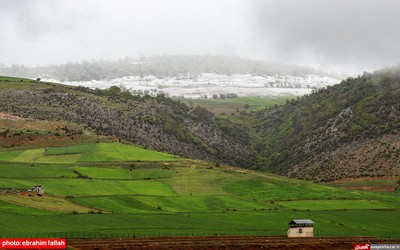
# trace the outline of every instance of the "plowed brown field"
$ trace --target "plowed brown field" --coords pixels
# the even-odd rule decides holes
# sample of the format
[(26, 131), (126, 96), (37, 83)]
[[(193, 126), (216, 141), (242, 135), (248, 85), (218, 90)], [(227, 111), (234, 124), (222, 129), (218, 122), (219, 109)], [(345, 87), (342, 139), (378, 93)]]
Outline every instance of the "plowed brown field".
[(371, 237), (331, 237), (309, 238), (266, 237), (254, 236), (256, 237), (240, 236), (209, 236), (207, 237), (170, 237), (148, 238), (118, 238), (96, 239), (67, 239), (67, 246), (72, 249), (169, 249), (173, 250), (188, 249), (206, 249), (210, 250), (219, 249), (294, 249), (298, 250), (303, 249), (334, 249), (338, 250), (345, 249), (353, 249), (353, 245), (357, 243), (382, 244), (391, 244), (400, 243), (400, 239), (382, 239)]

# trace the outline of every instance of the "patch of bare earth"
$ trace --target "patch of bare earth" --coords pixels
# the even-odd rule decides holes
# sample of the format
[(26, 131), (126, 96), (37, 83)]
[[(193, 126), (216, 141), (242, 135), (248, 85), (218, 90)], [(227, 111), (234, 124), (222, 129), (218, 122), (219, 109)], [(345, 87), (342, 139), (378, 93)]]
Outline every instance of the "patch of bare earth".
[(44, 121), (20, 117), (5, 113), (0, 113), (0, 148), (36, 147), (59, 146), (67, 146), (85, 143), (90, 143), (102, 139), (100, 140), (106, 139), (85, 130), (79, 125), (61, 121)]
[(358, 243), (383, 244), (392, 244), (399, 243), (400, 239), (382, 239), (371, 237), (330, 237), (308, 238), (296, 238), (261, 236), (210, 236), (208, 237), (171, 237), (149, 238), (130, 238), (86, 239), (67, 239), (67, 246), (72, 249), (146, 249), (150, 250), (161, 249), (172, 249), (176, 250), (191, 249), (206, 249), (210, 250), (217, 249), (281, 249), (302, 249), (306, 250), (317, 249), (334, 249), (338, 250), (345, 249), (353, 249), (353, 245)]
[[(396, 191), (397, 183), (400, 177), (394, 176), (387, 176), (385, 177), (374, 177), (352, 178), (347, 178), (333, 181), (328, 183), (328, 185), (346, 188), (352, 190), (370, 191), (375, 192), (392, 192), (392, 193)], [(378, 183), (374, 184), (375, 180)]]

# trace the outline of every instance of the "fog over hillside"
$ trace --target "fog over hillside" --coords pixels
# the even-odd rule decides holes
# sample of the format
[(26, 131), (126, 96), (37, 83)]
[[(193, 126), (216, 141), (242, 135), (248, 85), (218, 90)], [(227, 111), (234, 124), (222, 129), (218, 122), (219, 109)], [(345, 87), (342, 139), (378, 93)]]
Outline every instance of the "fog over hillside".
[(0, 73), (13, 76), (26, 77), (40, 77), (48, 79), (51, 78), (60, 81), (80, 81), (113, 79), (128, 76), (150, 76), (163, 77), (187, 75), (197, 75), (203, 73), (228, 74), (251, 74), (261, 76), (287, 75), (294, 76), (305, 76), (311, 74), (325, 76), (332, 76), (336, 78), (344, 77), (343, 75), (323, 72), (310, 67), (291, 65), (273, 62), (245, 59), (234, 57), (218, 56), (207, 54), (203, 55), (163, 55), (147, 57), (143, 56), (136, 58), (125, 57), (125, 59), (113, 60), (84, 61), (80, 63), (67, 63), (56, 65), (30, 67), (22, 65), (16, 65), (0, 67)]
[(334, 2), (327, 0), (300, 0), (295, 2), (286, 0), (207, 0), (197, 1), (173, 0), (169, 1), (157, 0), (120, 0), (115, 3), (108, 0), (66, 0), (54, 1), (48, 0), (26, 1), (3, 0), (0, 4), (1, 23), (0, 28), (0, 75), (47, 79), (93, 88), (105, 88), (115, 85), (133, 92), (154, 95), (162, 93), (172, 96), (183, 96), (191, 98), (203, 98), (207, 96), (233, 94), (240, 96), (255, 96), (300, 95), (309, 94), (313, 90), (336, 84), (347, 77), (360, 75), (365, 71), (371, 71), (399, 63), (400, 49), (398, 26), (400, 19), (397, 11), (400, 7), (399, 1), (359, 0), (339, 0)]
[(80, 63), (70, 63), (45, 67), (36, 67), (14, 66), (0, 68), (0, 74), (5, 75), (31, 78), (35, 79), (40, 78), (47, 81), (60, 82), (70, 85), (103, 89), (116, 86), (136, 94), (147, 94), (155, 96), (159, 94), (164, 94), (172, 97), (201, 98), (205, 99), (213, 97), (234, 96), (255, 96), (259, 97), (282, 96), (300, 96), (311, 93), (312, 90), (321, 88), (339, 83), (343, 75), (322, 72), (309, 67), (296, 66), (262, 61), (210, 55), (175, 55), (171, 56), (164, 55), (148, 57), (131, 58), (115, 61), (87, 61)]

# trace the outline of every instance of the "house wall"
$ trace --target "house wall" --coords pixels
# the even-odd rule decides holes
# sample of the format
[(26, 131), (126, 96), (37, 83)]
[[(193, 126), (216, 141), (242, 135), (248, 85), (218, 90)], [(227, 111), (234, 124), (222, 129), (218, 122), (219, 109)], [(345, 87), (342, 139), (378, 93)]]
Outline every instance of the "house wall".
[(288, 237), (313, 237), (313, 227), (293, 227), (288, 229), (287, 234)]

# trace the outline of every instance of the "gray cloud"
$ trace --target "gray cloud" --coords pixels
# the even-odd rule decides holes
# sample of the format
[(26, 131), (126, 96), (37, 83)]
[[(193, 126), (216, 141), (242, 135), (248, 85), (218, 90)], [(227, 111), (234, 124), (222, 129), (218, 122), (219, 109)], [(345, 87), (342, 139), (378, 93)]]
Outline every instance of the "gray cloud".
[(41, 0), (1, 0), (0, 5), (0, 63), (32, 65), (58, 63), (95, 59), (115, 59), (130, 56), (149, 55), (166, 53), (171, 54), (181, 53), (200, 54), (207, 53), (236, 56), (295, 64), (308, 65), (327, 70), (357, 71), (368, 70), (398, 63), (400, 56), (400, 15), (396, 14), (400, 7), (400, 1), (393, 0), (200, 0)]
[(400, 16), (397, 12), (400, 8), (400, 1), (392, 0), (304, 0), (290, 1), (286, 0), (272, 1), (259, 1), (254, 2), (255, 17), (253, 25), (254, 32), (260, 41), (263, 41), (271, 47), (270, 52), (267, 56), (286, 61), (303, 64), (312, 64), (323, 68), (359, 70), (375, 68), (398, 63), (400, 59)]
[(243, 0), (204, 0), (200, 1), (174, 0), (169, 1), (161, 0), (55, 0), (2, 0), (0, 11), (2, 18), (0, 28), (0, 35), (6, 38), (0, 40), (1, 60), (6, 63), (44, 64), (87, 59), (112, 59), (143, 54), (147, 55), (165, 53), (213, 53), (218, 54), (232, 51), (236, 49), (236, 41), (240, 40), (240, 26), (238, 14)]

